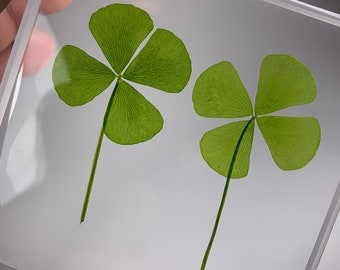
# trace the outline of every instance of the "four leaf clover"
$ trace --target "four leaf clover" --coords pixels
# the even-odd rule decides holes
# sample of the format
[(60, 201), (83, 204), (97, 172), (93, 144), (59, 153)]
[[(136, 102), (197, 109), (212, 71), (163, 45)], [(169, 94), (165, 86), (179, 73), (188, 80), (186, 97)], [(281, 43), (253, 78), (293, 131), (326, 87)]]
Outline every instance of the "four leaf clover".
[[(145, 11), (129, 4), (113, 4), (97, 10), (90, 18), (89, 27), (92, 34), (110, 65), (108, 67), (79, 48), (71, 45), (64, 46), (58, 54), (53, 65), (52, 78), (58, 96), (67, 104), (71, 106), (79, 106), (88, 103), (105, 90), (115, 81), (112, 94), (108, 103), (99, 137), (81, 217), (81, 222), (84, 221), (91, 191), (99, 154), (104, 134), (112, 141), (123, 145), (140, 143), (148, 140), (155, 136), (163, 127), (163, 119), (159, 111), (140, 93), (131, 85), (128, 81), (152, 87), (170, 93), (178, 93), (186, 86), (191, 74), (191, 60), (183, 42), (170, 31), (159, 28), (153, 31), (153, 21)], [(139, 48), (142, 42), (148, 38), (143, 48)]]
[(251, 119), (229, 123), (206, 132), (200, 142), (201, 153), (204, 159), (213, 170), (226, 177), (227, 179), (220, 206), (211, 237), (202, 262), (201, 269), (205, 269), (209, 254), (216, 232), (226, 197), (229, 184), (231, 178), (242, 178), (248, 174), (254, 132), (255, 120), (268, 146), (274, 161), (281, 170), (294, 170), (304, 167), (314, 156), (319, 146), (321, 133), (317, 118), (308, 117), (268, 116), (268, 114), (293, 106), (307, 104), (313, 102), (316, 96), (316, 85), (315, 80), (308, 68), (296, 59), (288, 55), (277, 54), (266, 56), (261, 65), (260, 74), (254, 112), (250, 98), (236, 70), (230, 62), (225, 61), (215, 64), (203, 72), (198, 78), (195, 84), (192, 97), (196, 113), (204, 117), (221, 118), (234, 118), (249, 117)]

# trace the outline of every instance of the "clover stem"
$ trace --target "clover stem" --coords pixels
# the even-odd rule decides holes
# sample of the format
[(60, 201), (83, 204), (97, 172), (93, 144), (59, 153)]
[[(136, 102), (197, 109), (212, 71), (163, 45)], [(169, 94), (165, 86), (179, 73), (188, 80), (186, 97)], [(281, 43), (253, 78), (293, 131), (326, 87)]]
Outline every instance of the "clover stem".
[(95, 153), (92, 165), (91, 173), (89, 179), (85, 197), (82, 210), (81, 215), (80, 223), (82, 223), (85, 219), (86, 214), (90, 196), (92, 189), (94, 179), (97, 165), (98, 160), (102, 143), (104, 132), (104, 127), (102, 126), (99, 136)]
[(108, 118), (108, 115), (110, 111), (115, 93), (117, 91), (115, 91), (118, 85), (118, 82), (116, 82), (114, 89), (112, 93), (106, 109), (104, 117), (103, 122), (98, 139), (96, 150), (94, 156), (90, 175), (86, 192), (84, 200), (81, 214), (80, 223), (82, 223), (85, 219), (86, 214), (91, 193), (95, 175), (96, 170), (99, 156), (103, 139), (105, 126)]
[(239, 138), (234, 151), (227, 176), (225, 185), (222, 196), (217, 215), (215, 221), (211, 236), (208, 244), (202, 261), (200, 270), (204, 270), (206, 266), (209, 257), (210, 251), (214, 241), (215, 237), (219, 224), (220, 219), (224, 206), (226, 199), (229, 186), (233, 169), (236, 159), (239, 148), (243, 138), (249, 126), (254, 119), (256, 117), (252, 117), (247, 123), (242, 132)]

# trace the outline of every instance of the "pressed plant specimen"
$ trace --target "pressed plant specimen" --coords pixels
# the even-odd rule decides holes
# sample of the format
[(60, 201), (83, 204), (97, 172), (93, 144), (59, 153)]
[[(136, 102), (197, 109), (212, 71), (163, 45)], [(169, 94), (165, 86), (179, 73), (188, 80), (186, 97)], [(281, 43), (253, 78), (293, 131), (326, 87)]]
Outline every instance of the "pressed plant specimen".
[(316, 97), (316, 85), (314, 77), (308, 68), (292, 56), (280, 54), (266, 56), (261, 65), (254, 110), (249, 96), (235, 68), (230, 62), (224, 61), (211, 66), (200, 75), (195, 84), (192, 96), (195, 112), (203, 117), (220, 118), (238, 118), (249, 117), (248, 119), (229, 123), (206, 132), (202, 137), (200, 143), (201, 154), (211, 168), (226, 178), (225, 186), (213, 229), (201, 265), (201, 270), (205, 269), (217, 230), (227, 195), (229, 185), (231, 178), (242, 178), (248, 174), (255, 124), (256, 122), (267, 144), (273, 159), (277, 166), (283, 170), (295, 170), (304, 167), (315, 155), (320, 143), (321, 132), (318, 120), (313, 117), (295, 117), (266, 115), (293, 106), (308, 104), (314, 101)]
[[(79, 48), (71, 45), (64, 46), (57, 55), (53, 66), (52, 75), (54, 86), (59, 97), (67, 104), (71, 106), (80, 106), (89, 102), (104, 91), (114, 82), (113, 90), (107, 105), (103, 118), (83, 206), (80, 222), (83, 222), (85, 218), (104, 134), (107, 138), (116, 143), (126, 145), (135, 144), (146, 141), (154, 137), (163, 128), (163, 119), (159, 111), (139, 92), (131, 85), (129, 81), (147, 86), (171, 93), (177, 93), (182, 91), (190, 78), (191, 70), (191, 62), (190, 57), (182, 41), (170, 31), (158, 28), (154, 30), (153, 22), (148, 13), (141, 9), (129, 4), (113, 4), (102, 8), (92, 14), (89, 23), (89, 28), (92, 34), (110, 65), (108, 67)], [(143, 40), (146, 40), (144, 47), (140, 48)]]

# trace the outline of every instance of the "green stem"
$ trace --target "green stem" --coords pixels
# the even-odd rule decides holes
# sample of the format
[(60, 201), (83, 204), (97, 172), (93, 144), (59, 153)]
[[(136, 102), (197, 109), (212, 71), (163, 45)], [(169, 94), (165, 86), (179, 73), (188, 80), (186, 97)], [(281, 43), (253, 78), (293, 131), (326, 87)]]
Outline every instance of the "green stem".
[(118, 82), (117, 82), (112, 93), (106, 109), (104, 117), (103, 122), (99, 136), (93, 161), (91, 171), (85, 196), (84, 200), (80, 219), (80, 223), (84, 222), (87, 210), (90, 197), (94, 180), (96, 170), (99, 156), (101, 148), (104, 132), (104, 131), (108, 117), (112, 104), (113, 100), (118, 84)]
[(92, 189), (93, 184), (96, 170), (97, 165), (101, 147), (104, 133), (104, 129), (103, 124), (99, 135), (99, 136), (95, 153), (92, 165), (91, 173), (89, 179), (85, 197), (84, 199), (80, 222), (81, 224), (85, 219), (85, 218), (88, 206), (90, 196)]
[(209, 256), (211, 248), (213, 244), (218, 227), (220, 219), (224, 206), (226, 199), (229, 186), (233, 169), (236, 159), (239, 148), (246, 131), (250, 124), (254, 119), (254, 117), (252, 117), (248, 122), (243, 130), (237, 143), (231, 161), (226, 181), (218, 211), (215, 221), (211, 236), (208, 244), (202, 261), (200, 270), (204, 270), (206, 266)]

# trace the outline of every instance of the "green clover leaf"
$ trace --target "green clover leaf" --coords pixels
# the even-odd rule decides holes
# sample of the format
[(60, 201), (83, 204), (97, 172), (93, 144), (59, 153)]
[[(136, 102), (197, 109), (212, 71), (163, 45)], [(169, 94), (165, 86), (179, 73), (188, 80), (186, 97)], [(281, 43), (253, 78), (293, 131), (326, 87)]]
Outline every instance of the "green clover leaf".
[(70, 45), (66, 45), (61, 49), (56, 58), (53, 67), (52, 77), (54, 85), (60, 98), (67, 104), (71, 106), (78, 106), (86, 104), (92, 100), (109, 86), (116, 77), (116, 75), (106, 66), (80, 49)]
[(163, 126), (163, 118), (157, 109), (135, 89), (125, 81), (119, 80), (117, 83), (114, 96), (111, 107), (109, 111), (105, 125), (105, 133), (108, 138), (113, 141), (118, 142), (121, 144), (133, 144), (137, 142), (147, 141), (152, 136), (160, 131)]
[[(240, 137), (246, 126), (249, 121), (239, 121), (230, 123), (206, 132), (203, 136), (200, 145), (202, 153), (210, 167), (223, 175), (227, 176), (230, 169), (231, 161)], [(232, 178), (239, 178), (244, 177), (248, 174), (248, 170), (250, 162), (250, 154), (252, 146), (254, 127), (254, 122), (251, 121), (245, 133), (238, 151), (239, 151), (234, 162), (232, 173)]]
[(270, 113), (293, 106), (299, 105), (308, 104), (314, 101), (316, 97), (316, 84), (312, 74), (311, 73), (308, 68), (296, 59), (288, 55), (270, 55), (264, 59), (261, 65), (259, 81), (255, 104), (255, 115), (262, 115)]
[[(115, 85), (105, 112), (96, 150), (81, 216), (81, 222), (84, 222), (104, 133), (111, 141), (121, 144), (134, 144), (146, 141), (154, 137), (163, 128), (163, 119), (159, 111), (140, 93), (127, 81), (130, 81), (171, 93), (177, 93), (183, 90), (191, 76), (191, 62), (190, 57), (182, 41), (170, 31), (163, 29), (157, 29), (152, 33), (154, 27), (152, 19), (144, 10), (128, 4), (113, 4), (97, 10), (90, 18), (89, 27), (92, 34), (110, 65), (109, 68), (79, 48), (69, 45), (64, 46), (57, 55), (53, 66), (52, 77), (55, 89), (59, 97), (67, 104), (71, 106), (79, 106), (88, 103), (105, 90), (115, 81)], [(144, 47), (137, 52), (142, 42), (148, 39)]]
[(204, 159), (211, 168), (227, 178), (226, 184), (212, 234), (201, 265), (201, 270), (205, 268), (213, 241), (218, 227), (220, 216), (222, 212), (231, 178), (240, 178), (248, 175), (255, 120), (267, 144), (274, 161), (281, 170), (294, 170), (302, 168), (313, 159), (319, 146), (321, 133), (317, 118), (308, 117), (266, 116), (264, 115), (294, 106), (308, 104), (314, 101), (316, 97), (316, 85), (314, 77), (307, 67), (290, 55), (277, 54), (267, 56), (262, 62), (254, 112), (249, 96), (232, 64), (228, 62), (221, 62), (209, 68), (198, 77), (194, 87), (192, 99), (196, 113), (204, 117), (227, 118), (236, 118), (250, 116), (248, 120), (229, 123), (204, 133), (200, 142), (201, 153)]
[(247, 91), (244, 86), (236, 70), (230, 62), (223, 61), (212, 66), (202, 73), (198, 78), (195, 85), (192, 98), (193, 98), (194, 108), (197, 114), (205, 117), (220, 118), (233, 118), (251, 116), (253, 112), (252, 104)]
[(295, 170), (304, 167), (314, 156), (318, 148), (320, 141), (320, 127), (317, 119), (312, 117), (300, 117), (266, 116), (256, 118), (260, 130), (268, 146), (274, 161), (282, 170)]

